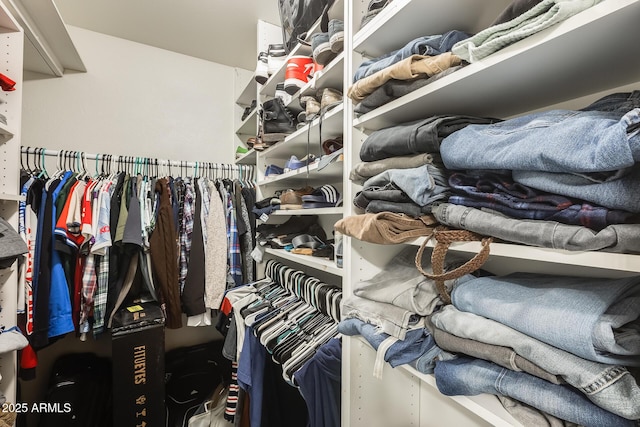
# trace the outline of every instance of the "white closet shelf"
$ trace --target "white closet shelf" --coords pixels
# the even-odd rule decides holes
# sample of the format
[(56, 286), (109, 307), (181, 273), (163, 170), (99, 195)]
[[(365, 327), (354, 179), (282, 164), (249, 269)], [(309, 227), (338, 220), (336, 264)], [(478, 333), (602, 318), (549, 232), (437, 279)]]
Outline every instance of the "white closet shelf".
[[(613, 271), (619, 271), (633, 273), (640, 273), (640, 255), (625, 254), (596, 251), (570, 251), (558, 249), (553, 249), (506, 243), (494, 243), (490, 243), (490, 256), (496, 257), (516, 259), (530, 261), (534, 261), (571, 266), (578, 266)], [(463, 243), (453, 243), (449, 249), (454, 251), (477, 254), (481, 248), (480, 242), (467, 242)], [(424, 242), (424, 238), (420, 238), (410, 243), (416, 245), (420, 245)], [(428, 242), (427, 247), (433, 247), (433, 242)]]
[[(318, 130), (320, 119), (316, 118), (315, 120), (289, 135), (283, 140), (264, 150), (260, 155), (263, 156), (277, 158), (287, 158), (297, 150), (301, 149), (306, 151), (307, 137), (310, 125), (311, 127), (311, 143), (312, 147), (319, 147), (318, 136)], [(344, 104), (340, 104), (326, 113), (322, 120), (322, 141), (342, 135), (343, 131), (342, 116), (344, 108)]]
[[(286, 60), (282, 67), (274, 73), (260, 89), (260, 95), (275, 97), (275, 89), (277, 84), (285, 81)], [(329, 9), (328, 13), (329, 19), (338, 18), (342, 19), (344, 7), (344, 0), (336, 0)], [(298, 42), (287, 57), (288, 58), (295, 55), (312, 56), (312, 52), (311, 47)], [(307, 32), (307, 38), (309, 45), (311, 42), (311, 35), (321, 32), (320, 25), (320, 17), (311, 27)], [(342, 76), (340, 76), (340, 85), (342, 81)], [(320, 87), (329, 87), (327, 86), (317, 86)]]
[(242, 107), (246, 107), (250, 106), (252, 101), (256, 100), (257, 86), (257, 82), (255, 79), (255, 72), (241, 93), (236, 100), (236, 104)]
[(18, 202), (23, 201), (26, 199), (21, 195), (16, 194), (0, 193), (0, 201), (13, 201)]
[(4, 143), (13, 137), (13, 132), (9, 130), (9, 127), (3, 123), (0, 123), (0, 144)]
[(248, 135), (255, 136), (257, 133), (257, 112), (258, 108), (256, 107), (240, 125), (236, 131), (236, 135)]
[(410, 41), (418, 37), (423, 36), (442, 34), (451, 30), (458, 30), (475, 33), (489, 26), (499, 14), (511, 1), (507, 0), (489, 2), (472, 0), (462, 0), (447, 2), (435, 0), (396, 0), (390, 3), (359, 31), (354, 35), (353, 42), (354, 50), (368, 57), (377, 57), (400, 48)]
[[(522, 425), (506, 411), (496, 396), (485, 394), (474, 396), (445, 396), (461, 406), (469, 410), (477, 416), (494, 426), (501, 427), (522, 427)], [(438, 391), (434, 374), (423, 374), (410, 366), (405, 364), (397, 367), (396, 369), (400, 369), (419, 379), (423, 383)], [(377, 351), (361, 336), (354, 336), (355, 341), (361, 346), (368, 348), (371, 351)]]
[(336, 267), (335, 261), (324, 258), (307, 255), (303, 255), (293, 254), (283, 249), (275, 249), (267, 248), (266, 253), (270, 254), (289, 261), (317, 270), (326, 272), (338, 276), (342, 277), (343, 273), (343, 269)]
[[(476, 62), (381, 107), (354, 120), (354, 127), (375, 130), (447, 111), (476, 116), (509, 117), (574, 98), (638, 81), (640, 77), (640, 56), (627, 54), (637, 48), (635, 41), (640, 37), (640, 27), (637, 23), (637, 18), (640, 14), (640, 2), (633, 0), (606, 0), (561, 23), (509, 46), (480, 61)], [(620, 28), (625, 30), (625, 38), (610, 38), (611, 28)], [(625, 64), (616, 67), (610, 64)], [(596, 60), (593, 52), (598, 52)]]
[(344, 207), (332, 207), (330, 208), (307, 209), (287, 210), (278, 210), (274, 211), (271, 215), (280, 215), (284, 216), (299, 215), (337, 215), (342, 216), (344, 211)]
[(254, 149), (250, 149), (249, 151), (242, 156), (236, 159), (235, 162), (236, 164), (251, 165), (255, 165), (256, 159), (256, 152)]
[(343, 161), (336, 161), (331, 163), (321, 170), (317, 170), (318, 166), (318, 162), (310, 163), (308, 170), (309, 174), (307, 177), (307, 167), (305, 167), (278, 175), (272, 178), (267, 178), (256, 183), (259, 186), (268, 186), (272, 185), (281, 186), (291, 183), (298, 184), (305, 181), (326, 183), (332, 181), (341, 179), (342, 175)]

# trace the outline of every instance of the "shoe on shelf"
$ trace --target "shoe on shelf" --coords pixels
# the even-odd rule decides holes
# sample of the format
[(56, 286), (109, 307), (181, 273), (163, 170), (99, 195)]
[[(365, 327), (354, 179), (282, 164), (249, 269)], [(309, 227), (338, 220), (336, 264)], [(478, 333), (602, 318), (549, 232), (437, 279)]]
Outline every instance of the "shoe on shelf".
[(275, 93), (275, 97), (283, 99), (282, 100), (284, 105), (287, 105), (291, 103), (292, 99), (292, 95), (288, 94), (285, 90), (285, 84), (286, 83), (282, 82), (276, 85)]
[(250, 107), (246, 107), (244, 110), (243, 114), (241, 118), (241, 121), (245, 121), (252, 111)]
[(327, 155), (329, 155), (337, 151), (342, 148), (343, 148), (343, 138), (342, 136), (338, 136), (338, 137), (330, 139), (325, 140), (321, 145), (324, 153)]
[(273, 177), (279, 175), (283, 174), (284, 172), (283, 168), (280, 167), (272, 164), (272, 165), (267, 166), (265, 173), (265, 178)]
[(268, 58), (266, 52), (260, 52), (258, 56), (257, 65), (255, 73), (255, 79), (259, 84), (264, 85), (269, 78), (268, 69)]
[(287, 61), (285, 76), (285, 84), (284, 88), (287, 93), (291, 95), (295, 94), (301, 88), (307, 84), (311, 75), (313, 74), (314, 64), (312, 57), (298, 55), (290, 57)]
[(296, 131), (296, 120), (288, 109), (284, 105), (282, 99), (278, 98), (274, 98), (263, 103), (261, 113), (262, 125), (262, 134), (261, 138), (263, 143), (274, 143), (282, 140), (288, 135)]
[(237, 159), (243, 156), (248, 153), (249, 150), (247, 148), (240, 146), (238, 146), (236, 150), (235, 155), (236, 159)]
[(324, 88), (319, 90), (317, 94), (317, 98), (320, 99), (320, 109), (323, 114), (330, 109), (342, 103), (343, 99), (342, 93), (338, 90), (331, 88)]
[(336, 54), (342, 52), (344, 43), (344, 21), (337, 19), (331, 19), (328, 24), (328, 29), (330, 48), (331, 51)]
[(311, 40), (312, 44), (312, 52), (314, 61), (320, 65), (325, 66), (331, 62), (335, 57), (336, 55), (331, 49), (329, 33), (317, 33), (313, 35)]
[(246, 143), (249, 148), (253, 148), (255, 143), (257, 142), (257, 138), (255, 137), (251, 137), (247, 139)]
[(309, 209), (312, 208), (318, 208), (335, 207), (340, 199), (340, 192), (332, 185), (327, 184), (317, 188), (311, 193), (307, 195), (303, 195), (301, 198), (303, 203), (303, 208)]
[(300, 169), (316, 161), (316, 157), (314, 155), (310, 154), (301, 159), (298, 159), (297, 156), (293, 155), (290, 158), (285, 164), (284, 171), (288, 171)]
[(300, 99), (300, 104), (306, 110), (298, 114), (298, 122), (312, 121), (316, 117), (320, 110), (320, 103), (315, 97), (311, 96), (302, 96)]
[(268, 72), (269, 76), (270, 76), (278, 72), (279, 69), (283, 66), (286, 59), (286, 52), (284, 44), (270, 44), (268, 47), (267, 56)]
[(311, 187), (308, 186), (303, 188), (297, 189), (289, 189), (282, 192), (279, 196), (280, 202), (281, 200), (280, 208), (284, 210), (291, 209), (302, 209), (302, 197), (310, 194), (315, 190)]

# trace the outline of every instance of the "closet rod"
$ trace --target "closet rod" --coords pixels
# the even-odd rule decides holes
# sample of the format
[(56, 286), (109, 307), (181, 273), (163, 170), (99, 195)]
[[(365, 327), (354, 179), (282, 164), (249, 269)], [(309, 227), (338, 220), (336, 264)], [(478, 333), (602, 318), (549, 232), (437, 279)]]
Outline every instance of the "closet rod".
[(42, 149), (38, 147), (29, 147), (21, 146), (21, 153), (26, 154), (33, 154), (50, 156), (55, 157), (66, 154), (81, 154), (85, 159), (94, 160), (102, 160), (109, 159), (110, 155), (112, 160), (116, 160), (120, 159), (126, 162), (132, 162), (138, 160), (148, 159), (149, 160), (158, 161), (158, 166), (193, 167), (206, 167), (206, 165), (212, 165), (214, 168), (219, 166), (234, 171), (247, 170), (254, 167), (250, 165), (239, 165), (226, 163), (206, 162), (180, 161), (164, 159), (157, 159), (153, 157), (141, 156), (125, 156), (106, 154), (91, 154), (83, 151), (67, 150)]

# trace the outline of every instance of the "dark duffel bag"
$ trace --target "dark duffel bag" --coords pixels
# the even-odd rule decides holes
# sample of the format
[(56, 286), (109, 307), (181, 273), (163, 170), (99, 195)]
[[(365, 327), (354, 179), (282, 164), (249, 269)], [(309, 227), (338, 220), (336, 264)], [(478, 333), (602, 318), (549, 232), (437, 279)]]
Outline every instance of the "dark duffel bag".
[(333, 2), (333, 0), (279, 0), (279, 8), (283, 38), (283, 42), (288, 53), (298, 42), (298, 37), (307, 32), (320, 17), (326, 12)]
[(99, 357), (92, 353), (76, 353), (61, 356), (54, 362), (50, 381), (40, 413), (39, 427), (58, 427), (62, 426), (77, 427), (112, 427), (112, 396), (111, 363), (108, 358)]
[(165, 355), (165, 366), (167, 422), (167, 427), (187, 427), (189, 418), (195, 414), (197, 409), (205, 400), (210, 398), (218, 385), (229, 380), (231, 375), (230, 362), (223, 357), (221, 352), (223, 341), (211, 342), (168, 351)]

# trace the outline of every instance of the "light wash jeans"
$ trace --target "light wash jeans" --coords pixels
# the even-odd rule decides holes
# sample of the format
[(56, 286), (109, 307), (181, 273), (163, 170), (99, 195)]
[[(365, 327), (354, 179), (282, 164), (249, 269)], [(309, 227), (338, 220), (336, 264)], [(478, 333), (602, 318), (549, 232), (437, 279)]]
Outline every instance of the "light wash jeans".
[(528, 336), (498, 322), (471, 313), (460, 311), (453, 306), (449, 305), (431, 316), (430, 321), (438, 328), (458, 337), (498, 346), (509, 347), (522, 357), (548, 372), (561, 377), (569, 384), (573, 386), (595, 404), (627, 419), (640, 419), (640, 388), (627, 369), (619, 365), (611, 365), (589, 361)]
[(458, 281), (451, 294), (452, 303), (456, 308), (498, 321), (536, 339), (586, 359), (607, 364), (620, 364), (626, 366), (640, 366), (640, 276), (612, 279), (561, 276), (525, 273), (515, 273), (504, 276), (483, 277)]
[(405, 339), (407, 333), (411, 326), (419, 320), (419, 316), (412, 312), (392, 304), (378, 302), (352, 295), (343, 299), (341, 306), (341, 320), (352, 318), (360, 319), (365, 322), (377, 325), (380, 331), (397, 338), (401, 340)]
[[(429, 366), (423, 365), (420, 372), (427, 374), (432, 373), (435, 366), (435, 358), (441, 351), (437, 346), (429, 331), (422, 327), (408, 331), (404, 340), (391, 339), (393, 342), (385, 351), (383, 356), (385, 361), (389, 363), (393, 368), (403, 364), (409, 364), (416, 367), (416, 361), (421, 358), (432, 360)], [(380, 332), (377, 326), (354, 318), (342, 320), (338, 326), (338, 332), (350, 336), (361, 335), (377, 350), (385, 341), (389, 340), (390, 335)]]
[(616, 179), (601, 181), (595, 181), (590, 177), (573, 174), (533, 171), (513, 171), (513, 177), (514, 181), (533, 188), (565, 196), (579, 198), (612, 209), (619, 209), (635, 213), (640, 213), (640, 197), (638, 197), (638, 189), (640, 185), (640, 165), (636, 164), (628, 169), (624, 169), (627, 173)]
[(597, 232), (586, 227), (562, 224), (557, 222), (537, 220), (522, 220), (509, 218), (495, 212), (482, 210), (464, 206), (442, 203), (432, 209), (432, 213), (440, 223), (455, 228), (464, 229), (484, 235), (496, 237), (506, 241), (541, 247), (574, 251), (599, 251), (621, 253), (640, 253), (640, 224), (619, 224), (611, 225)]
[(617, 112), (556, 110), (535, 113), (489, 125), (470, 125), (444, 138), (440, 150), (443, 162), (448, 169), (500, 169), (584, 174), (598, 172), (610, 172), (615, 175), (619, 170), (631, 167), (640, 159), (640, 137), (636, 126), (640, 123), (640, 108), (635, 108), (619, 118)]
[(364, 189), (375, 187), (383, 187), (391, 182), (398, 188), (408, 195), (416, 204), (422, 207), (433, 203), (446, 197), (449, 189), (448, 178), (442, 169), (432, 164), (426, 164), (420, 167), (409, 169), (390, 169), (368, 179), (364, 184)]
[(438, 361), (434, 372), (438, 389), (442, 393), (448, 396), (465, 395), (477, 395), (485, 393), (507, 396), (532, 406), (559, 418), (588, 427), (634, 427), (636, 423), (618, 416), (590, 402), (586, 397), (570, 386), (553, 384), (526, 373), (512, 371), (487, 361), (465, 357), (446, 361)]
[(461, 31), (453, 30), (441, 35), (429, 35), (413, 39), (400, 49), (390, 52), (379, 57), (362, 62), (354, 74), (354, 82), (371, 75), (405, 59), (413, 55), (436, 56), (451, 50), (451, 47), (458, 42), (467, 39), (471, 35)]

